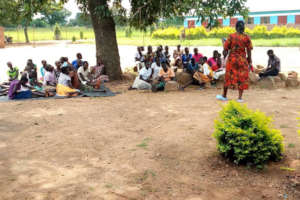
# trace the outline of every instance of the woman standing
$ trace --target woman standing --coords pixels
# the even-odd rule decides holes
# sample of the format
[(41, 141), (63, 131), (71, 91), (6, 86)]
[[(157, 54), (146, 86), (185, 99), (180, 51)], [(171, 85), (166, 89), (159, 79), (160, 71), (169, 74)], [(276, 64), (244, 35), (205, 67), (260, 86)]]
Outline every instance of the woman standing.
[(224, 88), (223, 95), (217, 95), (217, 99), (223, 101), (227, 101), (227, 92), (229, 87), (233, 89), (238, 88), (239, 94), (237, 102), (243, 102), (242, 97), (243, 91), (248, 89), (249, 77), (249, 66), (252, 62), (251, 55), (251, 51), (253, 48), (252, 43), (249, 36), (244, 33), (245, 29), (245, 25), (243, 21), (238, 21), (236, 24), (236, 33), (230, 35), (226, 41), (224, 45), (224, 49), (226, 52), (230, 51), (226, 66), (226, 70)]

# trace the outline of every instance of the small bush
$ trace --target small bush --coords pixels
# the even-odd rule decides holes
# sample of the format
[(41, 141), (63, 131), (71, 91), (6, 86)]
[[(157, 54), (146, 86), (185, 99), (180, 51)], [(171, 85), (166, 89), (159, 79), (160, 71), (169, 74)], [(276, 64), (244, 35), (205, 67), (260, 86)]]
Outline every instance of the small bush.
[(173, 27), (168, 27), (170, 28), (163, 29), (159, 29), (154, 32), (153, 31), (152, 38), (161, 39), (178, 39), (180, 38), (181, 30), (177, 28)]
[(196, 39), (206, 38), (208, 37), (208, 33), (204, 27), (198, 27), (196, 28), (186, 29), (186, 38), (189, 39), (193, 39), (191, 40)]
[(131, 27), (126, 27), (125, 30), (125, 37), (130, 38), (132, 35), (132, 31)]
[(73, 44), (75, 41), (76, 43), (76, 39), (77, 40), (75, 36), (73, 36), (72, 39)]
[(227, 38), (229, 34), (231, 34), (235, 32), (235, 29), (231, 27), (225, 27), (221, 28), (216, 28), (212, 29), (209, 33), (209, 36), (212, 38)]
[(259, 111), (254, 112), (246, 107), (248, 106), (231, 101), (224, 107), (220, 113), (220, 119), (216, 120), (215, 125), (215, 131), (213, 135), (217, 141), (217, 148), (222, 155), (237, 164), (246, 164), (250, 166), (255, 166), (258, 168), (263, 168), (267, 161), (278, 161), (282, 158), (282, 154), (284, 150), (283, 143), (283, 138), (280, 131), (272, 128), (272, 119)]
[(56, 24), (54, 30), (54, 34), (55, 40), (60, 40), (61, 36), (61, 30), (58, 24)]
[(252, 38), (262, 38), (267, 37), (269, 36), (268, 31), (266, 26), (255, 26), (252, 31), (253, 31)]
[[(256, 26), (252, 30), (248, 28), (245, 29), (246, 34), (250, 35), (252, 39), (253, 38), (257, 39), (262, 38), (266, 39), (273, 38), (300, 38), (300, 29), (294, 28), (288, 28), (285, 26), (275, 26), (272, 30), (268, 31), (266, 26), (260, 25)], [(207, 37), (214, 38), (221, 38), (228, 37), (228, 35), (234, 33), (235, 29), (232, 27), (224, 27), (214, 28), (210, 31), (205, 29), (204, 27), (196, 27), (198, 28), (185, 29), (186, 37), (188, 39), (195, 40), (193, 39), (209, 38)], [(183, 27), (179, 28), (174, 27), (170, 27), (165, 29), (158, 29), (152, 33), (152, 38), (159, 39), (179, 39)]]
[(286, 32), (286, 37), (292, 37), (290, 38), (296, 37), (300, 37), (300, 30), (292, 27), (290, 28), (288, 28)]
[(84, 35), (83, 31), (80, 31), (80, 38), (81, 40), (84, 39)]

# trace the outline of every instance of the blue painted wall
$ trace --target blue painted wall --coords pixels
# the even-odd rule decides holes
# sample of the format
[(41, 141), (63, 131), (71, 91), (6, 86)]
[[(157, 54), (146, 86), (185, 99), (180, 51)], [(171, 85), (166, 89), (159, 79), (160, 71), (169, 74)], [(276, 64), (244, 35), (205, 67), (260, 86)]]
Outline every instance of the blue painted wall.
[(244, 21), (243, 17), (239, 17), (238, 20), (239, 21)]
[(278, 16), (270, 16), (270, 24), (274, 24), (277, 25), (278, 23)]
[(195, 27), (201, 27), (202, 26), (200, 18), (198, 21), (198, 18), (195, 22)]
[(260, 25), (261, 23), (261, 18), (259, 17), (254, 17), (254, 24), (256, 25)]
[(230, 19), (228, 17), (227, 19), (223, 19), (223, 26), (230, 26)]
[(184, 27), (187, 28), (188, 28), (188, 20), (186, 18), (184, 21)]
[(295, 15), (288, 15), (287, 18), (287, 24), (295, 24), (296, 19), (295, 21)]

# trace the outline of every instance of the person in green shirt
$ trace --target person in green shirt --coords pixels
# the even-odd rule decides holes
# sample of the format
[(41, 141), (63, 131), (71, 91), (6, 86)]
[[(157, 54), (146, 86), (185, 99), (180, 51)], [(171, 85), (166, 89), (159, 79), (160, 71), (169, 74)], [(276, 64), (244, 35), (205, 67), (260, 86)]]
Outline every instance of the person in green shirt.
[(8, 62), (7, 65), (9, 69), (8, 68), (7, 74), (9, 78), (9, 81), (17, 80), (19, 76), (19, 69), (17, 67), (13, 67), (12, 63), (10, 62)]

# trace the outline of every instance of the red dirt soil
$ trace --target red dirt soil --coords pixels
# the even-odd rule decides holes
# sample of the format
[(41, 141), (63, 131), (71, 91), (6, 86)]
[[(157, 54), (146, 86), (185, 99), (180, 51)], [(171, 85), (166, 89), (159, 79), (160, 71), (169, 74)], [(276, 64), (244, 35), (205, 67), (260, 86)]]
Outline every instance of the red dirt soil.
[[(270, 163), (267, 168), (261, 171), (231, 164), (220, 156), (216, 149), (216, 141), (212, 137), (214, 122), (223, 104), (215, 100), (215, 96), (221, 90), (211, 89), (200, 91), (190, 89), (184, 92), (169, 92), (153, 93), (141, 91), (127, 91), (128, 83), (117, 84), (113, 83), (110, 87), (123, 93), (115, 97), (103, 98), (83, 98), (59, 100), (24, 101), (0, 103), (0, 199), (27, 200), (77, 200), (90, 199), (121, 200), (125, 199), (150, 200), (164, 199), (177, 200), (242, 200), (279, 199), (300, 200), (299, 182), (291, 181), (300, 171), (300, 139), (297, 134), (300, 90), (250, 90), (245, 93), (245, 99), (250, 108), (260, 110), (274, 117), (274, 126), (282, 131), (285, 138), (285, 158), (277, 163)], [(230, 91), (230, 98), (236, 97), (238, 91)], [(286, 166), (297, 171), (290, 171), (279, 169)]]

